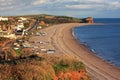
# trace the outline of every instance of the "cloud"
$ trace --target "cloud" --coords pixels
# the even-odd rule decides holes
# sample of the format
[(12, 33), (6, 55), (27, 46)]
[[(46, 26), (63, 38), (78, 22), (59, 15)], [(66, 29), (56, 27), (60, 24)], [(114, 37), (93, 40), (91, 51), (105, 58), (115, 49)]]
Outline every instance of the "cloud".
[(87, 9), (91, 10), (89, 9), (102, 10), (111, 10), (120, 9), (120, 1), (116, 0), (112, 1), (114, 0), (83, 0), (85, 1), (79, 0), (80, 1), (75, 0), (79, 3), (77, 4), (72, 5), (70, 4), (66, 4), (65, 7), (69, 9), (78, 9), (76, 10), (80, 9), (81, 11), (82, 9), (86, 10), (84, 9), (89, 10)]
[(13, 0), (0, 0), (0, 11), (5, 10), (12, 9), (14, 7), (12, 5), (14, 4)]
[(66, 8), (75, 9), (93, 9), (97, 8), (101, 8), (105, 5), (98, 5), (94, 4), (96, 5), (85, 4), (82, 4), (78, 5), (66, 5)]
[(120, 2), (116, 1), (115, 2), (111, 2), (109, 3), (109, 7), (115, 9), (119, 9), (120, 7)]
[(27, 7), (31, 5), (29, 5), (30, 3), (30, 2), (26, 0), (0, 0), (0, 11), (1, 13), (5, 13), (9, 12), (7, 13), (11, 12), (12, 14), (13, 11), (17, 11), (16, 12), (20, 10), (24, 10), (25, 8), (29, 8)]
[(116, 0), (36, 0), (32, 2), (32, 5), (37, 6), (41, 6), (41, 8), (43, 4), (44, 5), (48, 6), (49, 4), (49, 11), (51, 7), (51, 10), (55, 9), (58, 10), (56, 9), (60, 10), (58, 9), (68, 10), (66, 9), (70, 10), (70, 9), (74, 10), (72, 9), (76, 10), (74, 9), (80, 10), (84, 10), (82, 9), (87, 10), (92, 10), (90, 9), (100, 10), (111, 10), (120, 9), (120, 1)]
[(49, 0), (37, 0), (31, 4), (35, 5), (39, 5), (47, 3)]
[[(1, 14), (4, 15), (9, 15), (20, 14), (18, 15), (23, 14), (28, 14), (45, 13), (50, 14), (48, 13), (52, 14), (52, 13), (56, 15), (59, 14), (67, 14), (71, 15), (72, 12), (72, 16), (74, 13), (74, 15), (78, 13), (79, 14), (84, 12), (85, 13), (87, 12), (88, 13), (90, 12), (91, 14), (95, 12), (104, 12), (109, 11), (112, 13), (110, 14), (115, 13), (116, 10), (117, 12), (116, 14), (120, 12), (120, 0), (0, 0), (0, 16)], [(111, 12), (112, 11), (114, 12)]]
[(60, 0), (37, 0), (31, 3), (34, 5), (40, 5), (52, 3), (55, 4), (53, 3)]

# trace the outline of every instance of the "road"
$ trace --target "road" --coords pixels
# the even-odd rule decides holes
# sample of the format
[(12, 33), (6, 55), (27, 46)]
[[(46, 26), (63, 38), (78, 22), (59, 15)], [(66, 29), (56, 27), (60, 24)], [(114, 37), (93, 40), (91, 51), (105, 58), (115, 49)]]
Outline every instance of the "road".
[(39, 22), (39, 19), (35, 19), (35, 20), (34, 24), (25, 30), (25, 31), (29, 31), (28, 32), (34, 29), (38, 26)]

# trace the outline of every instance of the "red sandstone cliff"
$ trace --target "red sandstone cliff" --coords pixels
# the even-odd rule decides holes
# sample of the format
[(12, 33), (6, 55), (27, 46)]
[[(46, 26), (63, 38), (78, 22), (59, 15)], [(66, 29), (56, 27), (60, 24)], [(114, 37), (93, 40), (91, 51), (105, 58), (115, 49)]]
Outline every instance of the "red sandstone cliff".
[(86, 19), (87, 23), (94, 23), (94, 21), (92, 17), (87, 17)]

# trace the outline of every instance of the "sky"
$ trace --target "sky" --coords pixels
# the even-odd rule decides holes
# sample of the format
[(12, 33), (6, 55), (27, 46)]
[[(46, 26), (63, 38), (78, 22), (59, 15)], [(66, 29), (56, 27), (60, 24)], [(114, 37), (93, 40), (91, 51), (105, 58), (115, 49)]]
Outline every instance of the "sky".
[(120, 18), (120, 0), (0, 0), (0, 16), (8, 16), (21, 15), (38, 14), (45, 14), (58, 15), (69, 16), (82, 18), (86, 17), (103, 18)]

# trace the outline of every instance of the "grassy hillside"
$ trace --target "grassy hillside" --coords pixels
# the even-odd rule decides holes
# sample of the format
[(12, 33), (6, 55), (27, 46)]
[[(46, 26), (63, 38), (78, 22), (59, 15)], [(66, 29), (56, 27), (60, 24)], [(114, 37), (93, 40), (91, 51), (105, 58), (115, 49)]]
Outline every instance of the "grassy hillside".
[[(41, 54), (39, 58), (37, 55), (32, 55), (28, 57), (21, 58), (16, 60), (8, 61), (2, 61), (0, 64), (0, 79), (3, 80), (76, 80), (78, 78), (80, 80), (90, 80), (90, 79), (86, 72), (85, 67), (83, 63), (77, 60), (70, 58), (66, 58), (65, 56), (55, 55), (51, 55), (43, 54), (42, 56)], [(74, 74), (74, 76), (71, 75)]]
[(81, 18), (82, 19), (73, 17), (65, 16), (58, 16), (45, 14), (37, 14), (35, 15), (28, 15), (16, 16), (17, 17), (32, 17), (37, 18), (41, 21), (44, 21), (45, 23), (52, 24), (67, 23), (81, 23), (85, 21)]

